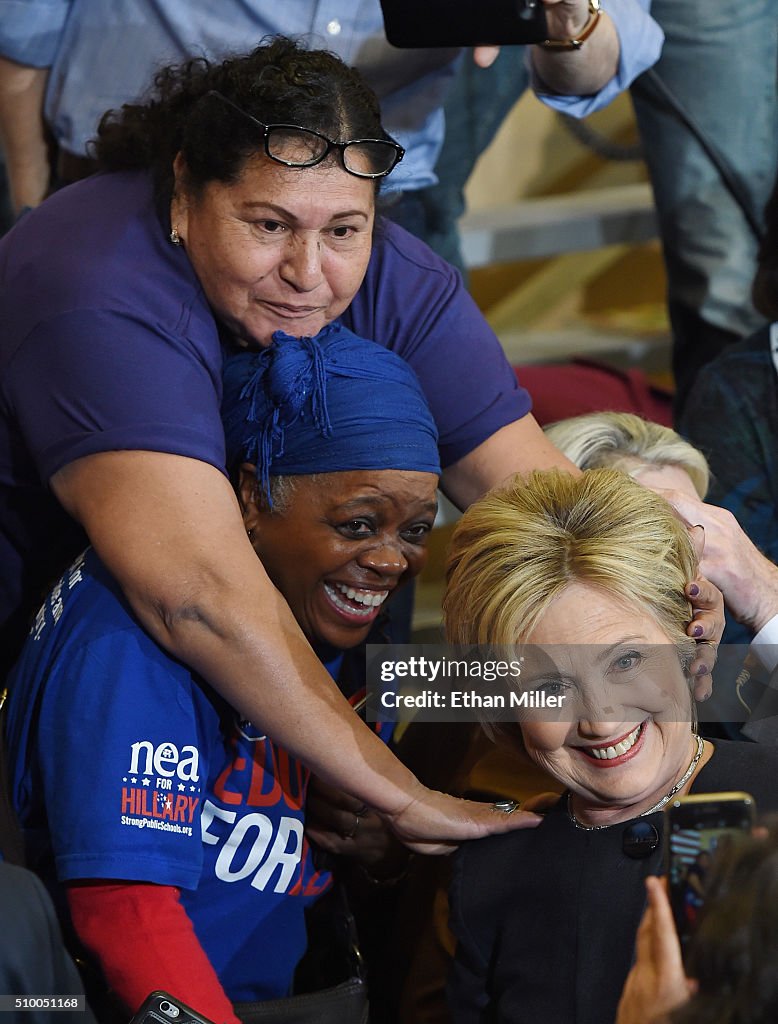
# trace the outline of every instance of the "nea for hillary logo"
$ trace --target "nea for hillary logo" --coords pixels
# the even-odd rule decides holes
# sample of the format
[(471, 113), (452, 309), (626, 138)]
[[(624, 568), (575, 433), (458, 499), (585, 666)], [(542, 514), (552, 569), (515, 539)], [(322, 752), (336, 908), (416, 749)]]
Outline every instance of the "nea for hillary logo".
[(122, 778), (121, 809), (121, 824), (140, 828), (149, 827), (191, 835), (194, 815), (200, 801), (199, 753), (196, 747), (189, 745), (178, 748), (174, 743), (167, 741), (155, 746), (147, 739), (131, 744), (128, 773)]

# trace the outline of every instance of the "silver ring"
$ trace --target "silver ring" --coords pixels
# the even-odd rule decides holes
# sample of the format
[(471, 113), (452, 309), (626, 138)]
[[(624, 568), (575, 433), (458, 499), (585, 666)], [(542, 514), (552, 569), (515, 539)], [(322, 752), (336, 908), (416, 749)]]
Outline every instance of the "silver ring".
[(496, 811), (506, 814), (510, 814), (517, 810), (520, 806), (520, 802), (513, 799), (503, 799), (494, 802), (491, 807)]

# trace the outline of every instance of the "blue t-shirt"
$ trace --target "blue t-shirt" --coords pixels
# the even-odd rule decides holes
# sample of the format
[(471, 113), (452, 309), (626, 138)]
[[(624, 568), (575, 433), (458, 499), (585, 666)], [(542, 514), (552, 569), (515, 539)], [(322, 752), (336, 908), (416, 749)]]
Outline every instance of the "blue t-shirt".
[[(58, 469), (78, 458), (101, 451), (139, 449), (184, 455), (224, 468), (224, 443), (220, 417), (222, 352), (218, 328), (184, 250), (173, 246), (154, 202), (150, 178), (143, 172), (100, 174), (61, 191), (26, 216), (0, 242), (0, 565), (0, 626), (21, 608), (31, 614), (44, 589), (87, 542), (44, 485)], [(439, 430), (442, 465), (449, 465), (468, 453), (503, 426), (524, 416), (530, 409), (529, 395), (519, 387), (498, 341), (464, 287), (460, 275), (419, 240), (390, 222), (376, 228), (373, 251), (363, 285), (342, 320), (355, 333), (390, 347), (409, 362), (420, 379)], [(18, 622), (12, 627), (16, 637), (24, 634)]]
[[(309, 776), (307, 769), (235, 712), (179, 662), (160, 649), (136, 623), (118, 587), (91, 549), (73, 563), (42, 605), (9, 682), (8, 739), (14, 803), (25, 833), (30, 866), (43, 875), (57, 897), (57, 884), (77, 879), (123, 879), (180, 887), (183, 906), (229, 997), (234, 1001), (275, 998), (287, 994), (295, 967), (306, 947), (304, 909), (331, 885), (331, 874), (317, 869), (304, 833), (304, 802)], [(340, 658), (326, 666), (336, 673)]]

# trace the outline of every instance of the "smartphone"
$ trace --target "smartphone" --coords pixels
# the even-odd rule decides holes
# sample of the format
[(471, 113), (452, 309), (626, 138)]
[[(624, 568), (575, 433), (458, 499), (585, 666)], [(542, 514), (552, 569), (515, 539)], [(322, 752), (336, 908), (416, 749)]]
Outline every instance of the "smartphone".
[(214, 1022), (187, 1006), (175, 997), (163, 991), (154, 991), (147, 998), (128, 1024), (214, 1024)]
[(705, 901), (705, 884), (714, 856), (723, 846), (750, 834), (755, 822), (756, 808), (754, 798), (746, 792), (719, 792), (675, 798), (665, 809), (665, 859), (671, 905), (682, 949), (685, 953), (703, 910)]
[(546, 15), (542, 0), (381, 0), (387, 39), (393, 46), (401, 48), (427, 48), (490, 45), (516, 45), (537, 43), (547, 39)]

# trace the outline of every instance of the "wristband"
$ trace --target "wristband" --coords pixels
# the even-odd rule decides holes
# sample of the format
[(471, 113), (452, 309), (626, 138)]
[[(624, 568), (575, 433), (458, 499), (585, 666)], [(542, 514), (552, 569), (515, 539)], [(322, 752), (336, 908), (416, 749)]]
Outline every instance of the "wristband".
[(600, 19), (602, 11), (601, 6), (601, 0), (588, 0), (590, 16), (586, 24), (577, 37), (563, 40), (548, 39), (538, 44), (545, 49), (566, 51), (579, 50), (595, 29)]

